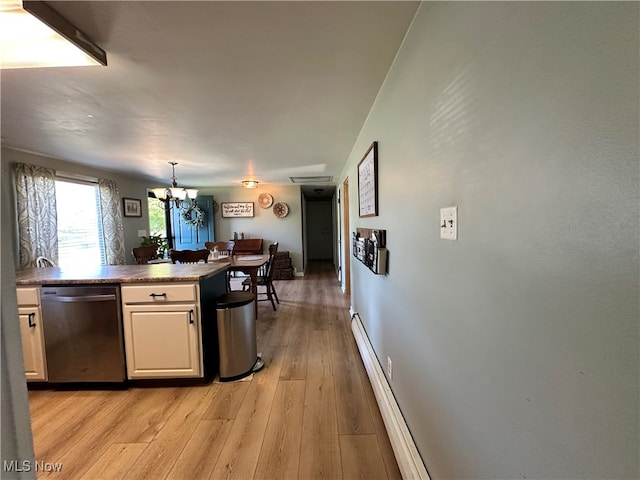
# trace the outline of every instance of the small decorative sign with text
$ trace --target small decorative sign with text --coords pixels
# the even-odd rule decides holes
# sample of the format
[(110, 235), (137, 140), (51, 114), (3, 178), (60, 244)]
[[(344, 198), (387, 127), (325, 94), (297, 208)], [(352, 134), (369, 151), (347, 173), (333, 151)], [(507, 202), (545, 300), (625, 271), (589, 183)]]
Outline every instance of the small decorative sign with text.
[(235, 217), (254, 217), (254, 202), (222, 202), (221, 204), (222, 218)]

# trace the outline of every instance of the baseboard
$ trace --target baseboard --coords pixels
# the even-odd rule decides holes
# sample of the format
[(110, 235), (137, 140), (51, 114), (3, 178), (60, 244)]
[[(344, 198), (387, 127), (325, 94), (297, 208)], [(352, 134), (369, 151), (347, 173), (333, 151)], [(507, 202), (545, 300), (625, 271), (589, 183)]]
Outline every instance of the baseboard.
[(418, 479), (429, 480), (430, 478), (397, 403), (360, 319), (359, 315), (350, 308), (350, 312), (352, 316), (352, 330), (373, 389), (388, 435), (403, 479)]

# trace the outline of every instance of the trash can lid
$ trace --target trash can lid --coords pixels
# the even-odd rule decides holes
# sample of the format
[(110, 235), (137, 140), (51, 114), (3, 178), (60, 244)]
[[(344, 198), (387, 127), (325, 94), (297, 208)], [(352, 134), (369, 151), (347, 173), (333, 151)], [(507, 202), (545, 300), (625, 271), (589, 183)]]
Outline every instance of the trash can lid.
[(225, 309), (239, 307), (246, 305), (254, 301), (254, 295), (252, 292), (236, 291), (231, 291), (226, 293), (220, 297), (216, 301), (217, 305), (217, 309)]

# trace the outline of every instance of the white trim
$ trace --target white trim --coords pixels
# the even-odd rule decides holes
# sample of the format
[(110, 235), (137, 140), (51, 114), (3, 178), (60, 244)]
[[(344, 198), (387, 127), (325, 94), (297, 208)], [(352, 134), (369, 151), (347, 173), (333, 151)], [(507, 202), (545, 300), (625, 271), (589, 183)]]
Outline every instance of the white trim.
[(352, 330), (365, 367), (367, 372), (397, 461), (403, 479), (417, 479), (430, 480), (427, 470), (422, 460), (386, 378), (380, 365), (358, 314), (350, 306), (350, 312), (352, 316)]

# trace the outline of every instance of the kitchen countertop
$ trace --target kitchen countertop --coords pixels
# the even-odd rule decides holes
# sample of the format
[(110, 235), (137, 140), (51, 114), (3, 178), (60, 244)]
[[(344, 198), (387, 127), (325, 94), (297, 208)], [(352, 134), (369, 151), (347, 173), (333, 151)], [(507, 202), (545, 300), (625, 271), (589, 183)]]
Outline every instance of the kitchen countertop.
[(227, 270), (228, 262), (214, 262), (216, 263), (186, 264), (121, 265), (86, 268), (79, 267), (75, 268), (30, 268), (16, 271), (16, 285), (72, 284), (128, 283), (176, 282), (181, 281), (198, 281), (207, 279)]

